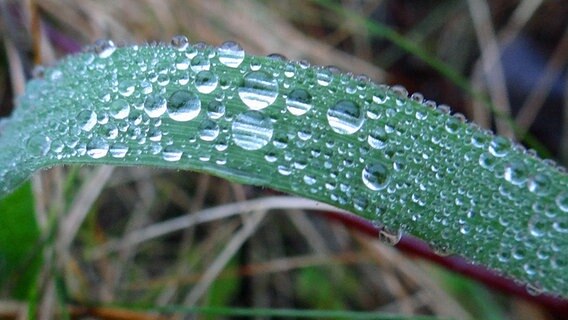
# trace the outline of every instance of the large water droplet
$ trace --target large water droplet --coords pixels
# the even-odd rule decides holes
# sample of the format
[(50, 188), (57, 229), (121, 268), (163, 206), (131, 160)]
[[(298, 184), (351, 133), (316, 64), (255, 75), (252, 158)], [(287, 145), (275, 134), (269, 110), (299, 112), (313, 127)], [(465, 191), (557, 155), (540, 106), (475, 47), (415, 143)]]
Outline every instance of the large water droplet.
[(109, 112), (112, 117), (116, 119), (124, 119), (129, 116), (130, 110), (130, 106), (126, 100), (120, 99), (116, 99), (118, 100), (113, 101), (110, 106)]
[(95, 137), (97, 138), (94, 138), (90, 141), (89, 142), (86, 147), (86, 151), (87, 155), (95, 159), (101, 158), (106, 156), (109, 150), (109, 146), (108, 142), (104, 139), (100, 137)]
[(176, 121), (189, 121), (197, 117), (201, 110), (201, 101), (197, 95), (188, 91), (184, 90), (178, 90), (171, 95), (167, 108), (169, 117)]
[(245, 57), (245, 51), (241, 48), (239, 44), (233, 41), (224, 42), (217, 50), (219, 61), (223, 64), (229, 67), (233, 68), (237, 68), (241, 64)]
[(269, 117), (257, 111), (246, 111), (246, 112), (239, 114), (234, 121), (232, 125), (232, 137), (234, 142), (240, 147), (246, 150), (257, 150), (263, 147), (269, 143), (273, 134), (273, 126)]
[(238, 94), (241, 99), (250, 109), (255, 110), (263, 109), (274, 103), (278, 95), (278, 83), (272, 76), (265, 72), (261, 71), (254, 71), (245, 75), (243, 85), (238, 88)]
[(382, 190), (388, 186), (390, 179), (388, 168), (383, 164), (379, 162), (375, 162), (366, 165), (362, 172), (362, 179), (365, 185), (370, 189), (374, 191)]
[(288, 94), (286, 101), (287, 110), (292, 114), (298, 116), (302, 115), (309, 111), (312, 107), (311, 103), (312, 97), (309, 92), (303, 89), (294, 89)]
[(144, 110), (150, 118), (155, 118), (159, 117), (164, 114), (167, 108), (167, 101), (162, 95), (158, 94), (148, 95), (144, 103)]
[(349, 100), (341, 100), (327, 110), (327, 120), (333, 131), (334, 131), (340, 134), (352, 134), (358, 131), (362, 126), (364, 122), (364, 114), (360, 106)]
[(79, 125), (81, 129), (88, 132), (92, 130), (93, 128), (97, 123), (97, 116), (95, 112), (91, 110), (84, 110), (80, 112), (79, 112), (77, 116), (78, 125)]
[(210, 93), (216, 89), (218, 82), (218, 78), (213, 72), (209, 71), (200, 71), (196, 76), (195, 81), (194, 83), (196, 88), (200, 93), (204, 93), (206, 94)]

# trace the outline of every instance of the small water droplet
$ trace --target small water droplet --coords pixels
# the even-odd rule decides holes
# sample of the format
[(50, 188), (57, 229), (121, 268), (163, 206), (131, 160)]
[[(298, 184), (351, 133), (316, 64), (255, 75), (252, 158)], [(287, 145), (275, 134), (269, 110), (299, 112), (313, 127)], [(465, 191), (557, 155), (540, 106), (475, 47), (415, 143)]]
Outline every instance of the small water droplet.
[(109, 150), (109, 146), (108, 142), (104, 139), (100, 137), (94, 137), (86, 146), (86, 154), (91, 157), (95, 159), (98, 159), (106, 156)]
[(495, 156), (496, 157), (503, 157), (509, 152), (511, 144), (509, 139), (500, 136), (496, 136), (492, 141), (489, 147), (489, 152)]
[(270, 119), (262, 113), (257, 111), (246, 111), (237, 116), (232, 125), (232, 137), (234, 142), (240, 147), (246, 150), (257, 150), (268, 144), (272, 138), (273, 132), (273, 126)]
[(349, 100), (341, 100), (328, 109), (327, 114), (327, 120), (333, 131), (334, 131), (340, 134), (352, 134), (358, 131), (362, 126), (364, 122), (364, 113), (359, 105)]
[(509, 164), (505, 167), (504, 176), (505, 180), (515, 185), (519, 186), (524, 184), (527, 180), (528, 170), (526, 166), (521, 162), (515, 162)]
[(245, 52), (237, 42), (231, 41), (224, 42), (217, 50), (219, 61), (223, 64), (229, 67), (233, 68), (237, 68), (243, 61), (245, 57)]
[(207, 94), (212, 92), (217, 88), (218, 82), (218, 78), (213, 72), (209, 71), (201, 71), (196, 75), (194, 83), (197, 90), (201, 93)]
[(220, 129), (217, 123), (211, 120), (207, 119), (203, 121), (202, 121), (199, 127), (199, 138), (205, 141), (212, 141), (216, 139), (219, 134), (220, 130)]
[(162, 95), (158, 94), (154, 94), (146, 97), (144, 104), (144, 110), (149, 117), (154, 118), (159, 117), (165, 113), (167, 109), (167, 101)]
[(126, 100), (122, 99), (117, 99), (111, 103), (109, 110), (110, 115), (115, 119), (124, 119), (129, 116), (130, 110), (130, 106)]
[(255, 110), (263, 109), (274, 103), (278, 95), (278, 83), (272, 76), (265, 72), (261, 71), (254, 71), (245, 75), (242, 86), (238, 88), (238, 94), (241, 99), (250, 109)]
[(530, 191), (538, 195), (545, 195), (549, 193), (550, 189), (551, 181), (549, 177), (542, 173), (539, 173), (529, 179), (527, 184), (528, 186), (529, 191)]
[(107, 58), (111, 56), (114, 52), (116, 48), (115, 44), (110, 40), (102, 39), (98, 40), (94, 43), (94, 50), (97, 55), (101, 58)]
[(327, 68), (321, 68), (316, 71), (316, 79), (318, 84), (322, 86), (327, 86), (330, 84), (333, 79), (333, 73)]
[(376, 127), (371, 130), (367, 139), (369, 145), (375, 149), (382, 149), (386, 147), (387, 145), (388, 136), (386, 132), (383, 128), (379, 127)]
[(564, 212), (568, 212), (568, 192), (562, 192), (564, 193), (560, 193), (556, 198), (556, 203), (559, 209), (563, 211)]
[(97, 116), (95, 112), (91, 110), (84, 110), (80, 112), (79, 112), (77, 116), (77, 122), (81, 129), (87, 132), (91, 131), (93, 128), (97, 123)]
[(186, 36), (182, 35), (176, 35), (172, 37), (171, 41), (171, 45), (177, 49), (177, 50), (182, 51), (186, 49), (189, 43), (189, 39)]
[(117, 158), (124, 158), (129, 149), (128, 146), (122, 143), (116, 143), (112, 145), (109, 150), (112, 157)]
[(216, 101), (212, 101), (208, 104), (207, 109), (207, 114), (210, 119), (218, 119), (222, 117), (225, 113), (225, 106), (222, 102)]
[(379, 162), (375, 162), (366, 165), (362, 172), (362, 179), (365, 185), (370, 189), (374, 191), (382, 190), (387, 187), (390, 181), (390, 176), (387, 167), (383, 164)]
[(28, 140), (26, 144), (27, 149), (32, 155), (37, 156), (45, 156), (50, 151), (51, 145), (51, 140), (49, 137), (42, 135), (32, 135)]
[(120, 82), (118, 86), (118, 90), (119, 94), (125, 97), (128, 97), (134, 93), (135, 89), (135, 82), (131, 80), (126, 80), (121, 82)]
[(312, 97), (309, 92), (303, 89), (293, 89), (288, 95), (286, 99), (286, 103), (287, 109), (291, 114), (298, 116), (302, 115), (308, 112), (312, 107), (311, 103)]
[(402, 231), (400, 230), (390, 230), (386, 228), (383, 227), (379, 232), (379, 240), (382, 242), (391, 246), (393, 246), (397, 245), (400, 241), (402, 237)]
[(178, 161), (180, 160), (183, 154), (183, 152), (177, 148), (173, 146), (166, 146), (162, 151), (162, 156), (165, 161), (173, 162)]
[(195, 72), (198, 72), (211, 69), (210, 68), (210, 61), (208, 58), (201, 55), (197, 55), (191, 59), (190, 64), (191, 69)]
[(178, 90), (173, 93), (170, 97), (169, 102), (167, 108), (168, 114), (170, 118), (176, 121), (189, 121), (197, 117), (201, 110), (201, 101), (197, 95), (188, 91), (184, 90)]

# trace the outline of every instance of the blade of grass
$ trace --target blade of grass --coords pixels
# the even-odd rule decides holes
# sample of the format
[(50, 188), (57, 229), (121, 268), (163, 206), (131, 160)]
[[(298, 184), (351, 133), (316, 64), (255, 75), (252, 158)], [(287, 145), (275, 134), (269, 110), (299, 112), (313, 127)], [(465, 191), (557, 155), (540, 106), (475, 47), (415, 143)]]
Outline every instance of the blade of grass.
[(456, 253), (547, 291), (564, 295), (568, 291), (566, 279), (568, 234), (568, 177), (562, 168), (541, 159), (505, 138), (493, 135), (465, 122), (462, 116), (450, 116), (443, 106), (437, 109), (415, 97), (409, 100), (404, 89), (379, 86), (363, 78), (271, 57), (248, 56), (232, 43), (218, 49), (204, 45), (180, 45), (181, 38), (174, 38), (178, 46), (152, 45), (116, 48), (109, 42), (97, 42), (94, 51), (72, 56), (46, 71), (44, 77), (30, 82), (15, 114), (1, 126), (0, 145), (4, 151), (0, 156), (0, 190), (4, 195), (38, 169), (59, 164), (147, 165), (207, 172), (237, 182), (266, 186), (329, 203), (387, 226), (426, 239), (439, 253)]

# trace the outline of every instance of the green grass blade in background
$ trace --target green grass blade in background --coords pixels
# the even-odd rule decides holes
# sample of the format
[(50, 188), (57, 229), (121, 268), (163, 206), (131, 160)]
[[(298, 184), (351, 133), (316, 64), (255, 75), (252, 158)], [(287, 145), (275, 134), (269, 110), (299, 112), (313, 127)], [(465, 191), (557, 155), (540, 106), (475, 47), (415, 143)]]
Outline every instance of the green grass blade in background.
[(247, 56), (234, 42), (215, 48), (200, 44), (190, 46), (179, 36), (172, 45), (150, 45), (115, 48), (111, 42), (100, 42), (89, 52), (68, 57), (29, 83), (13, 116), (0, 124), (0, 193), (5, 195), (38, 169), (61, 164), (81, 164), (144, 165), (206, 172), (238, 182), (264, 186), (329, 203), (425, 240), (440, 252), (458, 254), (549, 292), (568, 296), (566, 276), (568, 269), (568, 178), (562, 169), (504, 138), (493, 135), (429, 103), (424, 103), (418, 94), (408, 98), (404, 89), (376, 85), (365, 78), (339, 73), (332, 68), (311, 67), (305, 63), (288, 62), (276, 57)]
[(0, 288), (3, 290), (9, 289), (14, 298), (22, 299), (31, 294), (31, 289), (35, 287), (35, 283), (41, 261), (39, 246), (39, 231), (34, 214), (34, 202), (30, 184), (26, 183), (12, 194), (0, 200)]

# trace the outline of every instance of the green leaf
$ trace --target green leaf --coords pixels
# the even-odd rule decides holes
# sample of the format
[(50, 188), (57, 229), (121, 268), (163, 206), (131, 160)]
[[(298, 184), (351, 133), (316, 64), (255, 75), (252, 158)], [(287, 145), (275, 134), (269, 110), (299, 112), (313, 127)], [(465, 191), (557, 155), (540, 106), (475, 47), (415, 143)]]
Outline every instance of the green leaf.
[(10, 195), (0, 200), (0, 287), (4, 289), (8, 289), (13, 298), (23, 298), (28, 295), (35, 283), (41, 260), (40, 250), (38, 250), (39, 238), (39, 231), (35, 220), (34, 211), (34, 202), (30, 184), (27, 183)]
[(186, 39), (177, 36), (171, 45), (148, 45), (117, 48), (110, 42), (99, 42), (88, 52), (67, 57), (55, 66), (46, 69), (43, 77), (30, 81), (12, 117), (0, 124), (0, 194), (5, 195), (38, 169), (63, 164), (87, 164), (144, 165), (206, 172), (238, 182), (265, 186), (332, 204), (397, 230), (415, 235), (427, 241), (439, 252), (459, 254), (548, 292), (568, 296), (568, 178), (563, 169), (512, 142), (466, 122), (461, 115), (450, 115), (448, 109), (423, 100), (417, 93), (408, 98), (405, 89), (374, 84), (366, 78), (338, 72), (333, 68), (324, 68), (278, 58), (246, 55), (236, 43), (226, 43), (218, 48), (201, 44), (187, 45)]

